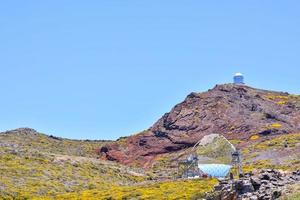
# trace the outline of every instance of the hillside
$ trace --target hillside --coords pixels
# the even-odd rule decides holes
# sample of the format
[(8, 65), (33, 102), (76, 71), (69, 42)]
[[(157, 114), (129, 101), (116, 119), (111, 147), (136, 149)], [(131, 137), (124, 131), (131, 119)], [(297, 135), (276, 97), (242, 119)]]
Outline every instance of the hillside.
[(107, 143), (104, 141), (88, 141), (64, 139), (46, 135), (36, 132), (35, 130), (26, 128), (9, 131), (0, 134), (0, 199), (4, 198), (11, 199), (22, 199), (45, 196), (52, 197), (61, 194), (76, 192), (92, 189), (105, 190), (114, 186), (133, 184), (143, 181), (145, 177), (142, 170), (138, 170), (119, 165), (115, 163), (104, 161), (97, 159), (96, 149)]
[(257, 89), (242, 85), (224, 84), (226, 85), (218, 85), (214, 88), (206, 92), (200, 93), (192, 93), (181, 103), (177, 105), (168, 113), (167, 113), (150, 128), (142, 133), (107, 144), (102, 147), (100, 153), (103, 159), (114, 161), (124, 164), (134, 166), (142, 166), (147, 168), (151, 167), (156, 159), (161, 156), (175, 152), (181, 152), (191, 147), (204, 136), (214, 133), (223, 134), (227, 139), (234, 140), (238, 140), (239, 147), (248, 146), (247, 142), (253, 137), (262, 140), (267, 137), (300, 132), (300, 97), (296, 95), (291, 95), (287, 93), (270, 91)]
[[(178, 166), (178, 162), (185, 159), (191, 151), (193, 146), (201, 139), (208, 138), (212, 135), (222, 134), (243, 153), (243, 172), (257, 171), (261, 169), (277, 169), (285, 171), (300, 170), (300, 97), (286, 93), (262, 90), (240, 85), (218, 85), (205, 93), (192, 93), (181, 103), (177, 105), (160, 119), (149, 129), (139, 134), (128, 137), (123, 137), (116, 141), (70, 140), (40, 133), (32, 129), (23, 128), (0, 133), (0, 199), (100, 199), (202, 199), (206, 192), (210, 192), (218, 182), (214, 179), (186, 180), (180, 179), (181, 173)], [(230, 162), (231, 157), (228, 143), (224, 143), (217, 137), (210, 143), (204, 143), (196, 148), (196, 153), (204, 157), (222, 162)], [(289, 185), (286, 195), (299, 196), (296, 191), (299, 185)], [(219, 144), (217, 149), (216, 142)]]
[[(185, 151), (177, 152), (173, 152), (169, 154), (165, 154), (158, 158), (152, 168), (146, 171), (138, 168), (127, 167), (110, 161), (102, 161), (98, 159), (96, 150), (103, 145), (107, 144), (107, 141), (87, 141), (63, 139), (39, 133), (32, 129), (19, 129), (0, 133), (0, 199), (130, 199), (134, 198), (139, 199), (159, 199), (163, 198), (184, 199), (195, 199), (204, 197), (205, 193), (211, 191), (217, 183), (216, 179), (193, 180), (188, 180), (174, 179), (177, 175), (177, 159), (184, 155)], [(299, 156), (300, 154), (300, 134), (288, 134), (269, 137), (266, 141), (253, 140), (253, 144), (242, 149), (245, 156), (244, 170), (247, 171), (263, 168), (273, 168), (289, 170), (300, 168)], [(278, 153), (272, 159), (277, 162), (278, 158), (278, 154), (282, 155), (285, 151), (289, 152), (291, 156), (283, 156), (279, 158), (285, 161), (280, 165), (270, 162), (270, 157), (262, 157), (257, 161), (257, 156), (272, 152)], [(285, 148), (281, 143), (282, 140), (288, 140), (289, 147)], [(296, 191), (295, 186), (290, 189), (292, 195), (295, 195)], [(235, 140), (231, 141), (236, 143), (241, 141)]]
[[(144, 199), (159, 199), (163, 198), (186, 199), (195, 198), (204, 196), (205, 192), (210, 191), (217, 182), (215, 179), (207, 180), (158, 180), (150, 171), (146, 172), (141, 169), (123, 166), (114, 162), (98, 160), (97, 149), (108, 142), (106, 141), (72, 140), (60, 138), (39, 133), (32, 129), (22, 128), (14, 130), (0, 133), (0, 199), (61, 199), (129, 199), (133, 198)], [(183, 188), (186, 192), (182, 193)]]

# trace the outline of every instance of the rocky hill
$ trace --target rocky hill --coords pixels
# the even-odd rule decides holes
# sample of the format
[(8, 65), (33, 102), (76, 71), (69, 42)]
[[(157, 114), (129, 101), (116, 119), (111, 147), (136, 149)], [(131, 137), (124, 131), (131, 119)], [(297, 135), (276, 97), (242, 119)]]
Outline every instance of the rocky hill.
[[(192, 93), (181, 103), (177, 105), (160, 119), (149, 129), (136, 135), (121, 138), (115, 141), (70, 140), (40, 133), (32, 129), (25, 128), (8, 131), (0, 133), (0, 199), (200, 199), (204, 198), (206, 192), (210, 192), (217, 183), (217, 179), (203, 179), (187, 180), (181, 179), (181, 174), (178, 165), (178, 161), (186, 158), (194, 145), (201, 139), (205, 142), (203, 148), (197, 147), (197, 153), (224, 162), (223, 158), (228, 155), (224, 150), (228, 143), (219, 143), (221, 148), (216, 148), (216, 143), (208, 143), (208, 139), (213, 135), (222, 134), (243, 153), (243, 172), (249, 172), (263, 169), (282, 170), (286, 172), (300, 169), (300, 97), (286, 93), (261, 90), (241, 85), (218, 85), (205, 93)], [(299, 184), (281, 190), (298, 198)]]
[(202, 93), (192, 93), (181, 103), (177, 105), (168, 113), (167, 113), (150, 128), (142, 133), (125, 138), (122, 138), (117, 141), (105, 145), (99, 150), (99, 154), (105, 159), (128, 165), (134, 165), (146, 167), (151, 166), (156, 158), (162, 155), (179, 152), (191, 147), (206, 135), (214, 133), (223, 134), (228, 140), (239, 140), (239, 146), (248, 145), (252, 138), (259, 138), (259, 140), (272, 136), (300, 132), (300, 97), (296, 95), (291, 95), (287, 93), (263, 90), (257, 89), (242, 85), (225, 84), (216, 86), (212, 89)]

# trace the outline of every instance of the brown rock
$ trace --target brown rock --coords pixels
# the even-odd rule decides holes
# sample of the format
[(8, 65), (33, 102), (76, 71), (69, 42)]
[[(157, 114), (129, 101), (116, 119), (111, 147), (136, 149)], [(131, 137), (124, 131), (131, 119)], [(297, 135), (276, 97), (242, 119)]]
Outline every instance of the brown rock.
[[(284, 93), (255, 89), (247, 86), (227, 84), (225, 85), (218, 85), (214, 88), (204, 93), (192, 93), (181, 103), (177, 105), (160, 119), (149, 129), (141, 133), (110, 144), (105, 147), (100, 151), (102, 158), (116, 161), (125, 164), (129, 164), (140, 165), (146, 167), (150, 167), (154, 159), (158, 156), (162, 154), (179, 151), (193, 146), (206, 135), (214, 133), (222, 134), (229, 139), (238, 139), (247, 141), (254, 134), (261, 133), (261, 137), (277, 134), (282, 134), (300, 132), (300, 105), (292, 101), (285, 104), (278, 104), (278, 96), (288, 98), (288, 94)], [(265, 126), (274, 123), (281, 123), (280, 127), (274, 128)]]

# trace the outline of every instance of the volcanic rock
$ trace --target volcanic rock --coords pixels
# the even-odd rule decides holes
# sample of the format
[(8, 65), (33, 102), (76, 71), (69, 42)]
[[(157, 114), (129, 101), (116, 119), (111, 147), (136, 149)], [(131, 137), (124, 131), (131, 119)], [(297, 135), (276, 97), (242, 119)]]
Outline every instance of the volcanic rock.
[(266, 171), (262, 170), (257, 174), (250, 177), (244, 177), (237, 180), (232, 180), (222, 181), (217, 185), (212, 193), (207, 194), (205, 200), (273, 200), (277, 199), (282, 196), (282, 194), (285, 188), (284, 187), (290, 184), (294, 184), (295, 182), (289, 179), (296, 179), (300, 178), (298, 174), (299, 171), (293, 172), (291, 175), (287, 174), (283, 174), (278, 171), (274, 170), (268, 171), (268, 176), (270, 179), (277, 180), (274, 182), (282, 182), (286, 183), (281, 185), (274, 184), (269, 180), (265, 180)]
[(237, 139), (247, 141), (252, 135), (259, 135), (262, 137), (266, 137), (279, 134), (295, 133), (300, 131), (300, 97), (286, 93), (256, 89), (243, 85), (224, 84), (226, 85), (216, 85), (213, 89), (203, 93), (192, 93), (181, 103), (177, 105), (168, 113), (167, 113), (150, 128), (142, 133), (122, 139), (107, 145), (99, 151), (102, 158), (119, 162), (123, 164), (144, 166), (149, 167), (155, 158), (159, 155), (182, 150), (193, 146), (206, 135), (214, 133), (222, 134), (228, 139)]

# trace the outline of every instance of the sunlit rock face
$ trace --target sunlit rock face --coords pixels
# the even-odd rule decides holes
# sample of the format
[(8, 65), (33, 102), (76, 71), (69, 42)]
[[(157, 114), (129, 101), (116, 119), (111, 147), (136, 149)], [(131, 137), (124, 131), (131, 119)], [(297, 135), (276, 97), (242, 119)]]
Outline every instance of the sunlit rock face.
[(102, 158), (111, 160), (130, 165), (135, 165), (147, 167), (151, 166), (156, 157), (163, 154), (181, 151), (185, 149), (193, 147), (203, 137), (212, 133), (217, 133), (221, 134), (230, 140), (250, 141), (252, 137), (263, 138), (267, 136), (281, 134), (296, 133), (300, 131), (300, 97), (286, 93), (263, 90), (252, 88), (245, 85), (226, 84), (224, 85), (218, 85), (204, 93), (192, 93), (181, 103), (177, 105), (168, 113), (167, 113), (150, 128), (142, 133), (121, 139), (106, 146), (99, 150)]

